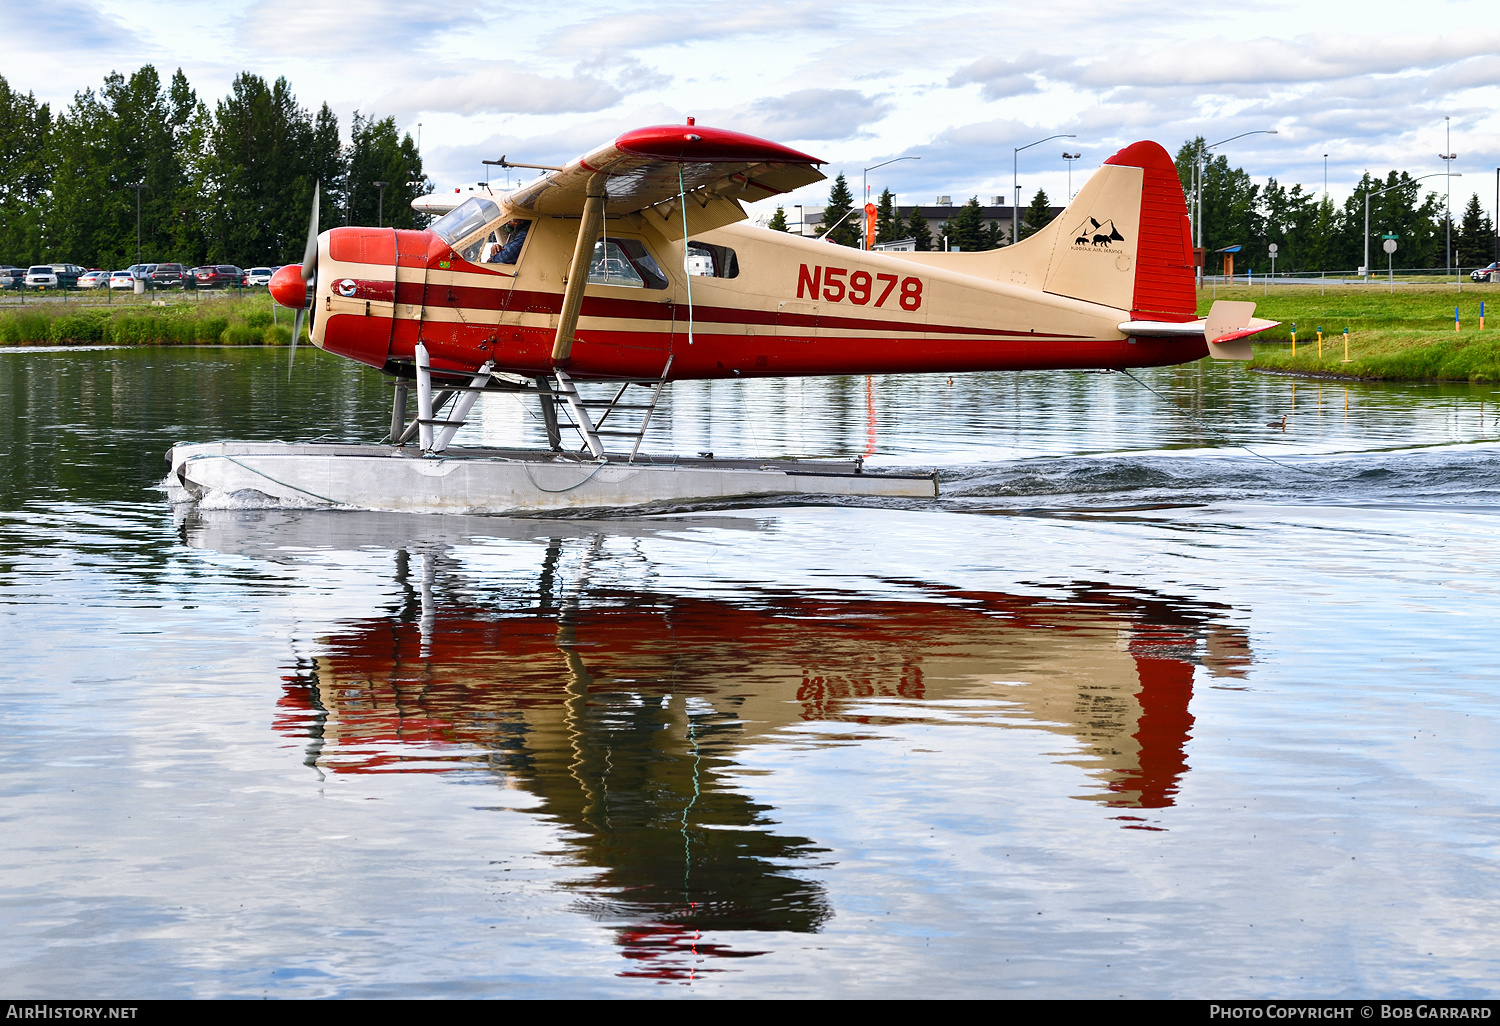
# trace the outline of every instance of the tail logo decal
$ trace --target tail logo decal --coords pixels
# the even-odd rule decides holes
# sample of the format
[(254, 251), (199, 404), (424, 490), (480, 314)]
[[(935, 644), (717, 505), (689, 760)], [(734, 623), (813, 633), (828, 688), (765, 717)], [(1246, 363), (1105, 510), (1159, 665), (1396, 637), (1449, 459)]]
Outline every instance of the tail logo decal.
[(1076, 230), (1072, 249), (1085, 251), (1098, 250), (1110, 250), (1112, 243), (1125, 241), (1111, 219), (1101, 222), (1090, 216)]

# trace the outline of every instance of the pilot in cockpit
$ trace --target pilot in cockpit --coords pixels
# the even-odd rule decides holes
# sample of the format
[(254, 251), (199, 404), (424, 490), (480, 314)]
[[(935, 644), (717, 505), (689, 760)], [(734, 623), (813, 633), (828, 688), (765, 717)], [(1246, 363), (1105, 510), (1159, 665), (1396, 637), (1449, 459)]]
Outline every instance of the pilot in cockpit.
[(502, 264), (514, 264), (517, 260), (530, 226), (530, 220), (518, 219), (509, 222), (500, 228), (492, 253), (488, 257), (486, 262)]

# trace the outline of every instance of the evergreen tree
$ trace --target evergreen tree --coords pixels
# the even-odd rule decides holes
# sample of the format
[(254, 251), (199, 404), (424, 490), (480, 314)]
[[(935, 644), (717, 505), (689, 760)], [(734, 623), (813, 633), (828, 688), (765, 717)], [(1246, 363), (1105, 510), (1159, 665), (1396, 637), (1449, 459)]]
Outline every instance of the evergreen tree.
[(1471, 198), (1465, 208), (1457, 235), (1458, 264), (1462, 267), (1483, 267), (1495, 258), (1495, 232), (1492, 220), (1484, 210), (1476, 192)]
[(37, 102), (34, 95), (15, 92), (4, 78), (0, 75), (0, 262), (16, 265), (28, 265), (40, 261), (43, 203), (52, 178), (51, 161), (52, 120), (49, 105)]
[(172, 209), (169, 242), (173, 258), (191, 267), (206, 260), (208, 231), (205, 202), (208, 146), (212, 131), (212, 119), (207, 107), (198, 97), (180, 68), (175, 73), (168, 88), (167, 100), (172, 141), (178, 167), (178, 184)]
[[(234, 80), (230, 95), (218, 103), (211, 137), (207, 184), (210, 233), (207, 258), (216, 261), (256, 264), (286, 263), (301, 259), (305, 243), (314, 179), (309, 160), (312, 149), (313, 123), (307, 111), (298, 105), (285, 77), (269, 85), (259, 76), (243, 73)], [(321, 227), (330, 227), (325, 217)]]
[(952, 216), (944, 227), (944, 236), (948, 241), (950, 249), (960, 249), (965, 252), (976, 252), (985, 248), (985, 237), (981, 207), (976, 195), (967, 202)]
[(1039, 189), (1030, 204), (1022, 214), (1019, 236), (1022, 240), (1035, 234), (1047, 225), (1054, 218), (1050, 202), (1044, 190)]
[[(1401, 262), (1408, 267), (1441, 267), (1444, 263), (1443, 203), (1437, 193), (1431, 193), (1419, 203), (1419, 186), (1406, 172), (1390, 171), (1384, 181), (1365, 173), (1344, 206), (1339, 250), (1332, 255), (1340, 267), (1353, 268), (1363, 263), (1366, 247), (1364, 235), (1366, 194), (1370, 194), (1369, 217), (1370, 240), (1368, 248), (1372, 265), (1381, 251), (1381, 236), (1386, 233), (1397, 234)], [(1377, 189), (1391, 188), (1382, 195), (1372, 195)]]
[(778, 206), (773, 216), (767, 224), (767, 228), (777, 231), (784, 232), (789, 232), (789, 227), (786, 218), (785, 211), (782, 206)]
[(914, 206), (911, 214), (906, 224), (906, 234), (913, 238), (916, 251), (924, 252), (932, 250), (932, 236), (927, 220), (923, 214), (920, 206)]
[[(350, 210), (349, 223), (374, 226), (379, 220), (385, 227), (416, 228), (416, 212), (411, 209), (411, 200), (422, 193), (424, 173), (411, 136), (398, 137), (394, 118), (364, 118), (356, 110), (351, 125), (351, 141), (347, 151), (347, 160)], [(383, 201), (376, 181), (386, 182)]]
[(1005, 244), (1005, 232), (998, 221), (990, 221), (984, 233), (983, 249), (992, 250), (1002, 248)]
[(822, 225), (826, 239), (840, 245), (852, 247), (858, 247), (860, 236), (859, 229), (854, 216), (849, 214), (853, 207), (853, 198), (844, 176), (841, 172), (836, 178), (832, 187), (828, 203), (823, 213)]
[(139, 202), (140, 258), (157, 262), (173, 260), (173, 238), (179, 223), (184, 178), (175, 143), (168, 100), (154, 66), (146, 65), (128, 78), (112, 71), (99, 94), (85, 89), (59, 118), (53, 134), (52, 158), (61, 172), (53, 178), (44, 246), (60, 254), (50, 258), (110, 269), (126, 266), (137, 259), (137, 208)]
[(343, 204), (347, 174), (337, 118), (325, 101), (314, 120), (309, 156), (311, 175), (320, 188), (320, 221), (325, 227), (347, 223)]
[(1262, 205), (1262, 236), (1253, 241), (1254, 252), (1268, 252), (1266, 248), (1273, 243), (1278, 246), (1277, 271), (1287, 271), (1315, 268), (1305, 264), (1306, 241), (1315, 222), (1318, 203), (1309, 195), (1304, 194), (1301, 185), (1294, 185), (1289, 191), (1271, 177), (1261, 195)]
[(905, 236), (901, 234), (905, 227), (898, 218), (895, 207), (895, 198), (889, 189), (884, 189), (878, 199), (877, 206), (875, 244), (893, 242)]

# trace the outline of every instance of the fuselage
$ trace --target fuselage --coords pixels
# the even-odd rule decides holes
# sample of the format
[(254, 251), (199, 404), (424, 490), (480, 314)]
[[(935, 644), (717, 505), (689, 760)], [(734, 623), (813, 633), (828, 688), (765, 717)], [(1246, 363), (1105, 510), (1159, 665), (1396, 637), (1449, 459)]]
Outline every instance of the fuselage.
[[(1192, 361), (1208, 353), (1202, 337), (1131, 336), (1120, 325), (1143, 317), (1183, 321), (1194, 318), (1183, 196), (1165, 152), (1151, 145), (1144, 167), (1106, 164), (1056, 222), (1020, 244), (985, 253), (892, 253), (861, 251), (738, 223), (683, 236), (647, 212), (606, 217), (595, 250), (566, 369), (579, 377), (702, 378), (1138, 367)], [(495, 202), (472, 198), (426, 231), (337, 227), (319, 238), (313, 340), (327, 351), (398, 373), (423, 343), (435, 371), (470, 373), (487, 361), (499, 372), (544, 376), (556, 366), (554, 345), (579, 232), (579, 217), (511, 207), (502, 196)], [(503, 245), (525, 232), (518, 246)]]

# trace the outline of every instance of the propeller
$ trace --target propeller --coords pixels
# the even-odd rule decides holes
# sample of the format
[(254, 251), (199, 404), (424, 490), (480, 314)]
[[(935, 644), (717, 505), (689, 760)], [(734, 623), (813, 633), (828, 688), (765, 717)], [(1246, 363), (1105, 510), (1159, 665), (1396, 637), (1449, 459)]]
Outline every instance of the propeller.
[(320, 183), (315, 183), (307, 240), (301, 265), (289, 265), (277, 271), (270, 284), (270, 291), (275, 301), (284, 306), (295, 309), (291, 354), (289, 362), (289, 378), (301, 332), (304, 318), (315, 295), (320, 201)]

